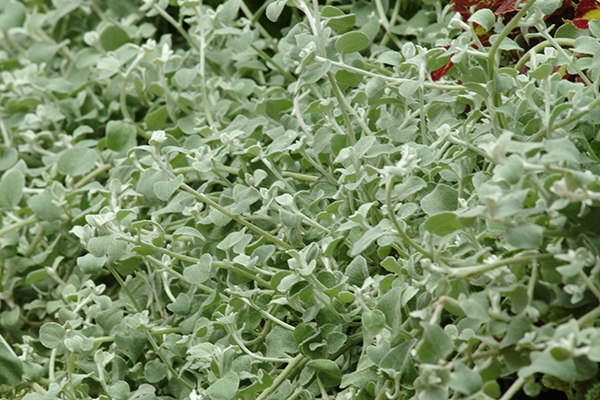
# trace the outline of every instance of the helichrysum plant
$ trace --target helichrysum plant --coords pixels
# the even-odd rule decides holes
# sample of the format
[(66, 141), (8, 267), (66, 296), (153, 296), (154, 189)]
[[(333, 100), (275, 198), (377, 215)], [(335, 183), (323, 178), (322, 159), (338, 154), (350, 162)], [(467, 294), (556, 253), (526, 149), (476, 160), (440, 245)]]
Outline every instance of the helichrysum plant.
[(538, 0), (498, 2), (274, 0), (265, 2), (178, 0), (4, 0), (0, 10), (0, 397), (12, 399), (192, 400), (375, 399), (507, 399), (561, 392), (570, 399), (597, 399), (600, 355), (600, 160), (600, 23), (594, 1)]

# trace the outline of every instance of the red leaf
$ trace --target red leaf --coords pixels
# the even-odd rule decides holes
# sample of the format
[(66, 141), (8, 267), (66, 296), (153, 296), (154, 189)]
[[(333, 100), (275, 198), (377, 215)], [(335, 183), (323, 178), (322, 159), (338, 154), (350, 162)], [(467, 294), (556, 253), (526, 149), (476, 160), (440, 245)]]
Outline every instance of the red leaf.
[(596, 0), (581, 0), (577, 5), (575, 9), (575, 17), (572, 21), (575, 26), (580, 29), (589, 29), (589, 20), (600, 19), (600, 1)]
[(466, 7), (462, 5), (454, 3), (453, 8), (453, 12), (455, 13), (459, 13), (462, 17), (463, 21), (467, 21), (468, 19), (472, 14), (470, 10)]
[(477, 4), (482, 0), (451, 0), (451, 3), (455, 5), (458, 5), (464, 7), (469, 7)]
[(495, 14), (499, 15), (514, 11), (516, 11), (516, 8), (517, 0), (508, 0), (504, 2), (495, 10)]
[(450, 69), (453, 65), (452, 61), (449, 59), (444, 66), (432, 72), (431, 76), (434, 82), (442, 78)]
[(476, 7), (476, 11), (486, 8), (491, 10), (494, 11), (500, 7), (501, 7), (506, 3), (514, 1), (515, 0), (483, 0), (478, 3)]

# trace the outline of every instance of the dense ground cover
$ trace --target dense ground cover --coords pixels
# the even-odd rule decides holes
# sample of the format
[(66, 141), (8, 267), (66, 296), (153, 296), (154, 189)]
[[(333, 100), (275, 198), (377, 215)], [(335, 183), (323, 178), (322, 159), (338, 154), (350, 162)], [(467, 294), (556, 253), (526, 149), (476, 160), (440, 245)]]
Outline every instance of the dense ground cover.
[(275, 0), (266, 2), (177, 0), (7, 0), (0, 3), (0, 397), (39, 399), (415, 399), (423, 400), (513, 398), (561, 392), (570, 399), (598, 399), (600, 348), (600, 235), (600, 92), (600, 28), (595, 1), (476, 2), (344, 1)]

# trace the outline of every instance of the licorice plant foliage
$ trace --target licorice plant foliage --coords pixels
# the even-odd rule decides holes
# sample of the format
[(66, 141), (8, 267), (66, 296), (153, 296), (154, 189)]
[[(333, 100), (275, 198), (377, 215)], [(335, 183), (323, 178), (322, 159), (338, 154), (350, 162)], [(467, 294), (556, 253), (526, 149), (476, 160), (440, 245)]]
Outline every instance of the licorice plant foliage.
[(31, 400), (282, 399), (508, 399), (560, 391), (570, 399), (597, 399), (599, 390), (600, 319), (600, 24), (589, 0), (577, 26), (563, 20), (557, 28), (545, 16), (574, 5), (556, 0), (533, 0), (509, 3), (512, 17), (461, 0), (462, 16), (445, 2), (276, 0), (267, 2), (178, 0), (8, 0), (0, 2), (0, 397)]

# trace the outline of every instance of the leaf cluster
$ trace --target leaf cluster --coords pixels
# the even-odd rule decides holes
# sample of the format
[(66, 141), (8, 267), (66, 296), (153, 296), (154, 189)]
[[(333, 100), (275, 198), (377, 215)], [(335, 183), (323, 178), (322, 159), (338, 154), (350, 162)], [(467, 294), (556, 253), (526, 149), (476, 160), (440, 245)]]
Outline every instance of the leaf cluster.
[[(589, 30), (548, 30), (540, 0), (517, 5), (513, 19), (471, 21), (493, 30), (489, 47), (482, 45), (476, 25), (466, 23), (443, 2), (359, 1), (274, 0), (257, 7), (241, 0), (206, 3), (199, 0), (127, 0), (7, 1), (0, 4), (0, 397), (40, 399), (365, 399), (511, 399), (521, 390), (531, 398), (555, 389), (574, 399), (596, 396), (600, 353), (600, 239), (600, 183), (599, 21), (589, 21)], [(266, 25), (284, 16), (287, 23), (279, 38)], [(454, 71), (442, 77), (436, 73), (450, 60)], [(542, 41), (526, 51), (521, 45), (534, 36)], [(500, 60), (518, 54), (515, 66)], [(565, 71), (579, 79), (563, 79)]]

